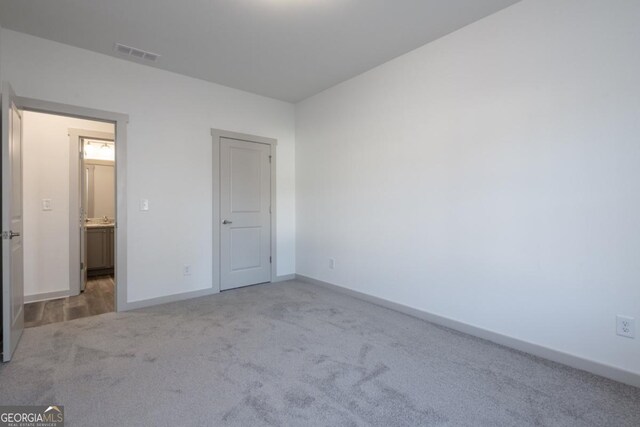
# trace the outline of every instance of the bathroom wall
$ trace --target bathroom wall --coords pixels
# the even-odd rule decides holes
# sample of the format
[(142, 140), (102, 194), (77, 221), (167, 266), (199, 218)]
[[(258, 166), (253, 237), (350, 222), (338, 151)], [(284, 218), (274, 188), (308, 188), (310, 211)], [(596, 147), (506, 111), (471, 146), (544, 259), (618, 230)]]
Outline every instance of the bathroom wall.
[[(25, 111), (23, 121), (23, 182), (24, 204), (24, 264), (25, 298), (26, 302), (39, 300), (52, 296), (62, 296), (69, 293), (69, 222), (70, 218), (69, 203), (70, 189), (69, 179), (70, 145), (68, 128), (114, 133), (114, 125), (105, 123)], [(43, 199), (51, 199), (51, 210), (43, 210)]]

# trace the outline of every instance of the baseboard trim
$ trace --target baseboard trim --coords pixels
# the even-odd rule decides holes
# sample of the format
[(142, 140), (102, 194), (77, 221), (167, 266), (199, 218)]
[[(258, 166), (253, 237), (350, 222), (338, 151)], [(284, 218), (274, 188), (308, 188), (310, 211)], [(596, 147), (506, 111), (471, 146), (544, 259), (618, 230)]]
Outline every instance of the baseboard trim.
[(57, 291), (37, 294), (29, 295), (24, 295), (24, 303), (30, 303), (43, 301), (62, 298), (73, 296), (75, 294), (70, 290), (66, 290), (62, 291)]
[(204, 289), (177, 294), (130, 302), (127, 302), (123, 307), (119, 307), (119, 311), (126, 311), (143, 308), (175, 302), (201, 297), (219, 293), (219, 289), (215, 288)]
[(319, 286), (335, 291), (405, 314), (442, 326), (499, 344), (517, 350), (597, 375), (640, 388), (640, 375), (626, 370), (547, 347), (515, 338), (452, 319), (417, 309), (337, 285), (302, 275), (296, 274), (296, 280)]
[(276, 279), (271, 282), (272, 283), (277, 283), (286, 281), (295, 280), (297, 276), (295, 275), (297, 274), (289, 274), (287, 275), (277, 276)]
[[(126, 311), (143, 308), (180, 301), (206, 296), (216, 294), (220, 292), (220, 289), (209, 288), (201, 290), (193, 291), (177, 294), (130, 302), (127, 302), (123, 307), (119, 307), (119, 311)], [(297, 279), (295, 274), (286, 275), (278, 276), (270, 283), (276, 283)]]

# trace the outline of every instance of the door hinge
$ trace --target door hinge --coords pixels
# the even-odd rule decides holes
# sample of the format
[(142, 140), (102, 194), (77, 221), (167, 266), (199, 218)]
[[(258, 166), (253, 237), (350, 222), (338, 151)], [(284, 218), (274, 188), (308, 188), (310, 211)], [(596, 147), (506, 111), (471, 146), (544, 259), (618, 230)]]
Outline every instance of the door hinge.
[(273, 156), (269, 155), (269, 163), (273, 162), (272, 161), (272, 157)]
[(270, 256), (269, 259), (270, 263), (272, 263), (272, 256)]
[(81, 261), (80, 266), (81, 271), (84, 270), (84, 263), (82, 262)]

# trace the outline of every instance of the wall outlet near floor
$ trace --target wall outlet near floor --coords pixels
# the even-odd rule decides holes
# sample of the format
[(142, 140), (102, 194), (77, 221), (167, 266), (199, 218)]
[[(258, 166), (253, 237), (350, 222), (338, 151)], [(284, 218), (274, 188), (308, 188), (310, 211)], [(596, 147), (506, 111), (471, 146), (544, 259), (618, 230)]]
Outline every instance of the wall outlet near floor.
[(190, 276), (192, 272), (191, 267), (190, 265), (184, 265), (183, 268), (183, 275), (186, 276)]
[(329, 268), (331, 269), (335, 269), (335, 259), (331, 258), (329, 258)]
[(621, 315), (616, 315), (616, 331), (617, 335), (630, 338), (635, 338), (635, 318), (630, 317)]

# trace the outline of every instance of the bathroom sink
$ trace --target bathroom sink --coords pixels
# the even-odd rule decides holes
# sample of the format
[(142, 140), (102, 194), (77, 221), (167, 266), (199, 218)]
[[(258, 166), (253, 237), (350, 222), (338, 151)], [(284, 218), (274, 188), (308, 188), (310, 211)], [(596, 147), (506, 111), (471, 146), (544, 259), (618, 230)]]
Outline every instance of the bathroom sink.
[(99, 223), (86, 224), (85, 227), (88, 228), (98, 228), (111, 227), (115, 226), (115, 223), (111, 222), (102, 222), (104, 223), (97, 222)]
[(103, 228), (114, 227), (116, 223), (112, 222), (87, 222), (85, 225), (86, 228)]

